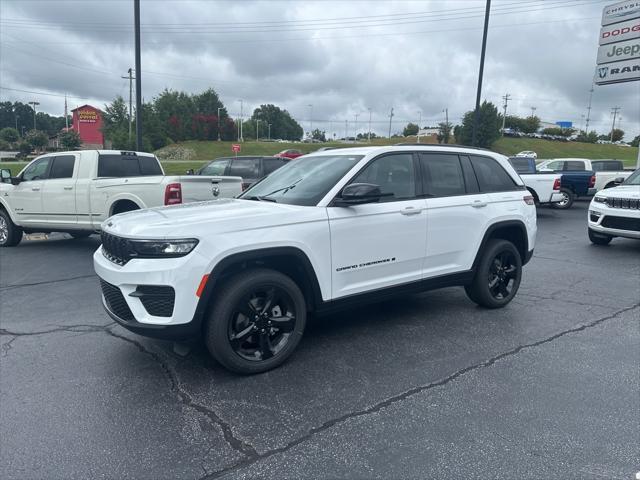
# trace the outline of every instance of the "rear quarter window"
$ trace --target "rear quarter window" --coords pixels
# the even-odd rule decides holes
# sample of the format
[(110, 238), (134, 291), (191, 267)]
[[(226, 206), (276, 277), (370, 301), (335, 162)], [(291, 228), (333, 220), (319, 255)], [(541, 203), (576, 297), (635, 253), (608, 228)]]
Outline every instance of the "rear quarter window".
[(513, 179), (501, 165), (493, 158), (478, 156), (470, 156), (471, 162), (477, 178), (481, 192), (489, 192), (510, 191), (520, 189)]
[(156, 158), (144, 156), (115, 154), (99, 155), (98, 164), (98, 177), (124, 177), (147, 176), (163, 175), (162, 170)]

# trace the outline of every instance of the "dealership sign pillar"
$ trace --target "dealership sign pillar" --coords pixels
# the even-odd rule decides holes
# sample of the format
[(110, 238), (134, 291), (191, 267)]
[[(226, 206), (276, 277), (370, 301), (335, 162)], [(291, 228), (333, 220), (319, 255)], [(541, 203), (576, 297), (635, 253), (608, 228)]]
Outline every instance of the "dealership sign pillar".
[[(597, 56), (597, 64), (594, 82), (598, 85), (606, 85), (640, 80), (640, 0), (624, 0), (604, 7), (599, 38), (599, 46)], [(640, 147), (639, 147), (637, 166), (640, 169)]]

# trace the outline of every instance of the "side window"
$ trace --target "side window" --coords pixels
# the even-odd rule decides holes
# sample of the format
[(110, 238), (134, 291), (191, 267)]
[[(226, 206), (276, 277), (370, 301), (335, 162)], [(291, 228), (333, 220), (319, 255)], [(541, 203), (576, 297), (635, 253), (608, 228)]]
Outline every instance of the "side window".
[(415, 174), (412, 153), (400, 154), (387, 155), (372, 161), (349, 183), (368, 183), (378, 185), (383, 194), (393, 194), (393, 196), (385, 197), (381, 198), (380, 202), (386, 202), (414, 198), (416, 194), (415, 187)]
[(230, 159), (221, 159), (219, 160), (215, 160), (207, 165), (200, 171), (199, 175), (212, 176), (219, 176), (224, 175), (226, 169), (230, 162)]
[(73, 172), (75, 163), (75, 156), (71, 155), (66, 155), (64, 156), (59, 156), (53, 157), (53, 161), (50, 172), (48, 177), (49, 179), (70, 178), (73, 176)]
[(48, 178), (48, 170), (52, 157), (44, 157), (31, 164), (24, 172), (22, 175), (22, 180), (25, 181), (38, 180), (42, 180)]
[(263, 175), (265, 176), (271, 173), (287, 163), (285, 160), (277, 158), (263, 158)]
[(159, 176), (164, 175), (158, 161), (155, 157), (139, 156), (138, 158), (140, 166), (140, 174), (143, 176)]
[(239, 176), (245, 179), (254, 179), (260, 177), (259, 168), (259, 159), (255, 158), (244, 159), (240, 158), (241, 159), (233, 159), (229, 173), (230, 176)]
[(557, 171), (562, 170), (563, 168), (563, 161), (555, 161), (548, 164), (547, 163), (546, 169)]
[(583, 161), (565, 161), (565, 163), (564, 170), (575, 171), (584, 171), (585, 169), (585, 165)]
[(420, 159), (423, 175), (424, 193), (430, 196), (439, 197), (458, 195), (462, 195), (466, 193), (463, 171), (459, 159), (457, 155), (437, 154), (421, 154)]
[(480, 190), (483, 192), (488, 192), (511, 191), (517, 189), (517, 185), (513, 179), (497, 161), (492, 158), (479, 156), (470, 156), (472, 165), (479, 183)]

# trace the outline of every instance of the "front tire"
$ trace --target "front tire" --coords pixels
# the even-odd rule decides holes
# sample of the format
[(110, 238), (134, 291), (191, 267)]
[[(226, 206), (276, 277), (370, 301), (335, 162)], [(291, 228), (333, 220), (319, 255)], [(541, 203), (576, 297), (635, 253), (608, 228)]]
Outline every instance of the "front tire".
[(569, 209), (573, 205), (575, 196), (571, 190), (564, 188), (560, 188), (560, 192), (563, 196), (562, 201), (553, 204), (554, 208), (559, 209)]
[(306, 302), (301, 290), (289, 277), (277, 271), (265, 269), (255, 269), (243, 272), (228, 279), (226, 285), (215, 293), (216, 300), (208, 316), (205, 334), (205, 343), (210, 353), (221, 365), (234, 372), (242, 374), (254, 374), (264, 372), (280, 365), (293, 353), (303, 334), (306, 323)]
[(10, 247), (18, 245), (21, 241), (23, 237), (23, 229), (20, 227), (14, 224), (9, 215), (6, 211), (0, 209), (0, 247)]
[(588, 235), (590, 240), (593, 244), (598, 245), (605, 246), (609, 244), (614, 237), (608, 235), (596, 232), (591, 229), (588, 229)]
[(505, 306), (513, 299), (517, 292), (521, 281), (522, 273), (522, 262), (519, 252), (511, 242), (499, 239), (492, 239), (487, 244), (481, 258), (471, 284), (465, 287), (465, 291), (471, 300), (481, 306), (488, 308), (500, 308)]

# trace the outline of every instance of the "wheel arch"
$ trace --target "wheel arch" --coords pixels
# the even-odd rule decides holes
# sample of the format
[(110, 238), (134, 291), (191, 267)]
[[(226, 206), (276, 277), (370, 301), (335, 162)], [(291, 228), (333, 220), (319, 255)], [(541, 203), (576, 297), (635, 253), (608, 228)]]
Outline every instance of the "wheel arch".
[(9, 216), (12, 222), (17, 225), (15, 215), (13, 211), (9, 206), (7, 202), (0, 197), (0, 210), (4, 210)]
[(514, 244), (520, 254), (523, 265), (527, 263), (529, 259), (529, 250), (527, 230), (524, 222), (517, 220), (508, 220), (495, 223), (490, 226), (485, 233), (473, 263), (472, 268), (475, 272), (483, 252), (491, 239), (502, 239), (507, 240)]
[(230, 276), (253, 267), (269, 268), (280, 272), (290, 277), (301, 289), (307, 301), (307, 309), (313, 312), (322, 302), (322, 295), (318, 279), (311, 262), (305, 252), (296, 247), (270, 247), (241, 252), (230, 255), (218, 262), (210, 273), (207, 282), (199, 300), (194, 317), (194, 321), (201, 322), (211, 302), (215, 297), (215, 291), (221, 281)]
[[(143, 203), (140, 200), (133, 196), (127, 196), (125, 197), (120, 197), (116, 199), (112, 199), (112, 200), (107, 210), (108, 213), (107, 218), (115, 214), (114, 212), (119, 205), (124, 205), (128, 204), (133, 205), (137, 208), (131, 209), (132, 210), (145, 208)], [(122, 212), (117, 213), (122, 213), (131, 210), (125, 210)]]
[(527, 189), (531, 194), (534, 198), (535, 203), (538, 204), (540, 203), (539, 195), (537, 193), (534, 189), (528, 186), (527, 185)]

